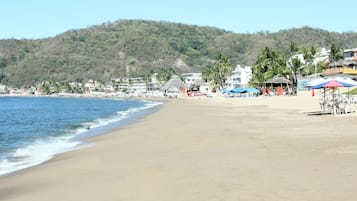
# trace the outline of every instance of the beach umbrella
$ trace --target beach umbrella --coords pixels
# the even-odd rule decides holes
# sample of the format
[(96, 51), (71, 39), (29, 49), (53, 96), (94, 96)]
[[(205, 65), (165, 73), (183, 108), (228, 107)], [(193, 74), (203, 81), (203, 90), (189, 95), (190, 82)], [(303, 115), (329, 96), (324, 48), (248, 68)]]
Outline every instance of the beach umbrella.
[[(342, 77), (336, 77), (334, 78), (318, 78), (310, 81), (304, 86), (309, 87), (311, 87), (316, 85), (320, 85), (329, 82), (327, 81), (335, 80), (343, 84), (345, 88), (346, 87), (357, 86), (357, 82), (351, 79), (352, 78)], [(321, 88), (323, 88), (322, 86)]]
[(336, 77), (335, 79), (338, 81), (345, 83), (352, 84), (350, 85), (357, 86), (357, 82), (356, 81), (351, 79), (352, 78), (344, 77)]
[[(354, 86), (357, 86), (357, 82), (351, 79), (352, 78), (344, 77), (336, 77), (335, 79), (342, 82), (350, 84)], [(348, 99), (350, 99), (350, 95), (349, 90), (348, 88)]]
[(305, 87), (312, 87), (312, 86), (324, 83), (332, 79), (330, 78), (316, 78), (318, 79), (310, 80), (310, 81), (306, 83)]
[(349, 87), (356, 86), (356, 85), (345, 82), (340, 81), (336, 79), (330, 79), (332, 80), (328, 80), (324, 82), (311, 86), (312, 89), (328, 88), (345, 87)]
[[(331, 79), (325, 82), (321, 83), (320, 83), (311, 87), (313, 89), (319, 89), (323, 88), (324, 90), (324, 95), (325, 93), (325, 89), (328, 88), (332, 88), (333, 90), (333, 96), (335, 96), (335, 89), (339, 87), (348, 87), (357, 86), (351, 83), (343, 82), (336, 79)], [(325, 104), (326, 100), (325, 99), (325, 94), (324, 96), (324, 101), (323, 106), (324, 104), (324, 112), (325, 110)], [(333, 105), (335, 108), (335, 98), (333, 98)], [(335, 109), (332, 110), (335, 112)]]
[(342, 83), (335, 80), (331, 80), (331, 81), (326, 82), (328, 83), (323, 84), (323, 87), (326, 88), (331, 88), (340, 87), (344, 87), (344, 83), (343, 85)]

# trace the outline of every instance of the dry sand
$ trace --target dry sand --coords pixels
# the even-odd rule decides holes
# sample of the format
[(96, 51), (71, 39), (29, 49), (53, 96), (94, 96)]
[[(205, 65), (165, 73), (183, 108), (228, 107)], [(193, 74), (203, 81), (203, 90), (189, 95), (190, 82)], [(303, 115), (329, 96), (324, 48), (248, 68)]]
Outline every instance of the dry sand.
[(19, 201), (23, 200), (34, 201), (77, 201), (81, 200), (92, 201), (236, 201), (240, 200), (245, 201), (353, 201), (357, 200), (357, 115), (321, 116), (308, 116), (303, 112), (319, 110), (318, 99), (306, 93), (295, 97), (268, 97), (231, 99), (221, 98), (202, 100), (174, 100), (167, 103), (157, 112), (136, 123), (108, 134), (97, 137), (90, 142), (93, 146), (62, 154), (46, 163), (0, 179), (0, 201)]

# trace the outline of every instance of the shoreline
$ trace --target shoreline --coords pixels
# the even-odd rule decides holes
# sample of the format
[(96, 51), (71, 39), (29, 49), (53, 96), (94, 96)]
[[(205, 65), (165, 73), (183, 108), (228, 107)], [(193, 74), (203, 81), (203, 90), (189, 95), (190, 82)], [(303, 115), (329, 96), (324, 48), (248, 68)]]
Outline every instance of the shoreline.
[(180, 99), (168, 101), (157, 111), (136, 122), (109, 133), (92, 138), (88, 141), (96, 145), (58, 155), (53, 159), (40, 165), (0, 179), (0, 198), (7, 201), (36, 200), (162, 200), (314, 200), (355, 200), (357, 196), (354, 187), (357, 182), (357, 163), (355, 159), (357, 152), (355, 129), (356, 115), (317, 117), (308, 116), (303, 112), (320, 107), (316, 104), (317, 99), (306, 96), (296, 97), (271, 97), (255, 99)]
[[(55, 136), (49, 138), (39, 138), (26, 146), (18, 147), (4, 156), (4, 160), (0, 160), (0, 179), (5, 176), (11, 175), (20, 171), (35, 167), (53, 159), (57, 155), (68, 152), (88, 146), (87, 141), (96, 136), (104, 135), (113, 131), (134, 123), (140, 120), (146, 116), (157, 111), (163, 103), (162, 101), (155, 101), (140, 99), (127, 99), (129, 100), (121, 99), (117, 101), (132, 101), (141, 102), (142, 106), (138, 107), (131, 107), (127, 110), (113, 111), (118, 115), (113, 115), (105, 117), (100, 117), (86, 122), (82, 122), (79, 126), (73, 127), (71, 130), (67, 129)], [(64, 99), (68, 98), (73, 99), (77, 99), (70, 97), (27, 97), (32, 99), (41, 98), (54, 98)], [(13, 98), (23, 98), (21, 97), (10, 97)], [(95, 99), (101, 100), (98, 98), (92, 98)], [(6, 144), (4, 148), (6, 151)]]

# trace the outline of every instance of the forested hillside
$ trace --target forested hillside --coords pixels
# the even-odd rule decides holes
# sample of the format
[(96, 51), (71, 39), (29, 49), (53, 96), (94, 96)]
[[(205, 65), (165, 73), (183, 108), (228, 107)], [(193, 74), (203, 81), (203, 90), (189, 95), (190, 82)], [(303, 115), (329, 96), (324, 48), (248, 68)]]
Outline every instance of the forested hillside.
[(136, 20), (123, 20), (110, 23), (106, 23), (79, 30), (70, 30), (55, 37), (38, 40), (18, 40), (12, 39), (0, 40), (0, 54), (1, 82), (19, 87), (28, 86), (46, 80), (63, 81), (63, 80), (80, 82), (93, 79), (105, 82), (112, 78), (125, 76), (126, 69), (130, 69), (130, 76), (137, 76), (144, 75), (151, 71), (157, 71), (163, 68), (172, 67), (178, 72), (197, 72), (212, 64), (219, 53), (221, 53), (229, 58), (232, 64), (253, 65), (260, 51), (266, 47), (275, 48), (282, 52), (287, 52), (290, 43), (294, 42), (301, 47), (307, 47), (313, 45), (320, 47), (329, 47), (333, 42), (343, 48), (350, 48), (357, 47), (357, 33), (333, 33), (322, 30), (305, 27), (297, 29), (282, 30), (276, 33), (260, 32), (253, 34), (238, 34), (211, 27), (204, 27), (174, 23)]

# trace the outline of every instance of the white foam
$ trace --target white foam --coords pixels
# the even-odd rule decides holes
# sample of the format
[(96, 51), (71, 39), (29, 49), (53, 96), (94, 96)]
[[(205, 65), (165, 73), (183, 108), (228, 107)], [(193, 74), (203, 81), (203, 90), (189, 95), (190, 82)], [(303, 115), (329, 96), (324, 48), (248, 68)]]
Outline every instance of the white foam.
[(10, 154), (8, 158), (0, 161), (0, 175), (7, 174), (18, 170), (30, 167), (40, 164), (50, 159), (55, 155), (68, 151), (72, 150), (81, 143), (78, 141), (70, 141), (70, 137), (57, 137), (55, 138), (50, 138), (46, 140), (39, 140), (32, 144), (26, 147), (18, 149), (14, 152)]
[(107, 118), (103, 118), (95, 120), (92, 122), (84, 124), (82, 128), (77, 129), (75, 133), (78, 134), (82, 133), (87, 130), (85, 129), (88, 128), (96, 128), (105, 126), (112, 123), (121, 121), (121, 120), (129, 118), (132, 114), (140, 112), (160, 105), (164, 103), (160, 102), (156, 102), (146, 101), (142, 101), (146, 104), (144, 106), (136, 108), (129, 108), (126, 110), (117, 112), (117, 114)]

